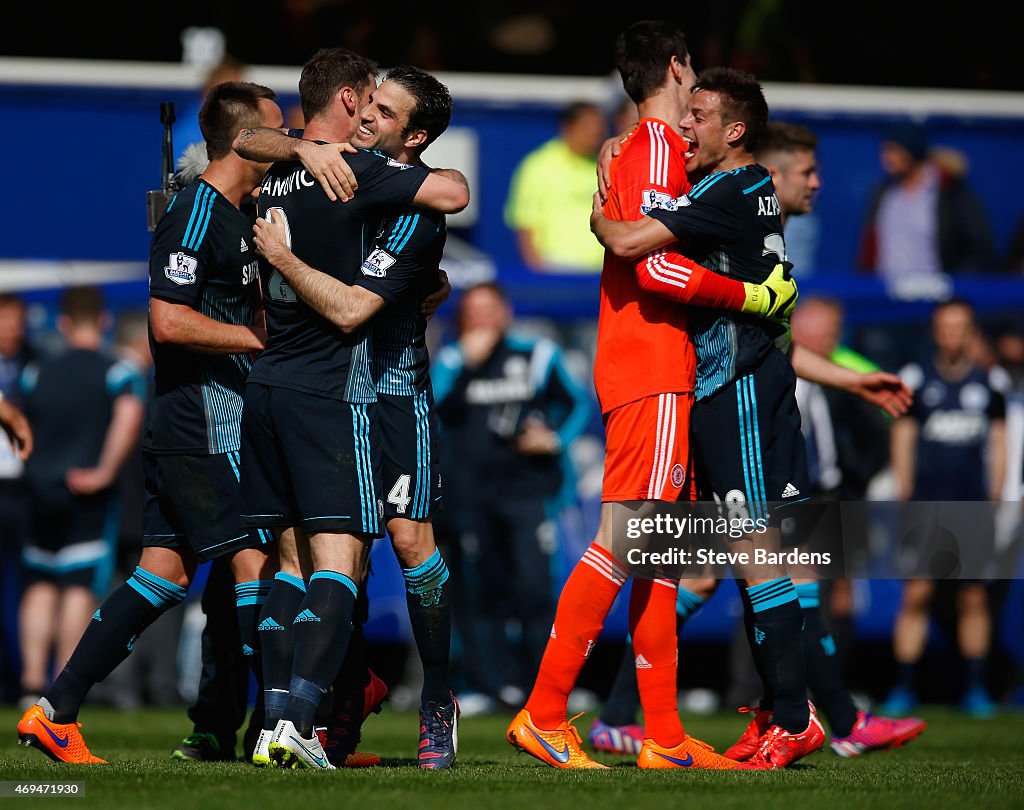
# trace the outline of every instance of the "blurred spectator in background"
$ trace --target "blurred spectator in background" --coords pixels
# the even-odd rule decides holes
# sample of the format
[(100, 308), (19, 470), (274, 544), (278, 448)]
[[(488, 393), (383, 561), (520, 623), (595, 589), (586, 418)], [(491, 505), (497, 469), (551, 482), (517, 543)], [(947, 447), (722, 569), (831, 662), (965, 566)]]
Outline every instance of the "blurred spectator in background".
[(929, 150), (927, 129), (921, 124), (906, 124), (891, 130), (881, 141), (880, 159), (886, 178), (875, 190), (871, 198), (860, 249), (859, 264), (862, 269), (874, 273), (887, 282), (896, 282), (910, 278), (946, 274), (990, 272), (995, 269), (994, 236), (984, 201), (967, 184), (968, 162), (960, 152), (946, 148)]
[[(500, 287), (488, 282), (467, 289), (459, 302), (456, 340), (439, 351), (432, 375), (446, 459), (446, 522), (456, 520), (460, 546), (444, 553), (457, 560), (462, 602), (453, 612), (462, 649), (461, 664), (468, 688), (486, 697), (485, 705), (520, 705), (525, 699), (524, 689), (539, 664), (553, 619), (555, 588), (552, 569), (557, 548), (556, 522), (567, 480), (573, 476), (566, 450), (589, 422), (591, 399), (566, 369), (560, 347), (551, 340), (512, 333), (512, 309)], [(461, 699), (465, 711), (473, 711), (469, 701)]]
[[(821, 491), (838, 489), (842, 500), (860, 500), (865, 498), (870, 481), (887, 466), (889, 458), (889, 421), (884, 411), (851, 393), (837, 389), (822, 387), (799, 378), (797, 388), (803, 417), (808, 423), (803, 428), (808, 440), (812, 477)], [(845, 367), (861, 373), (868, 373), (879, 370), (876, 364), (842, 344), (844, 325), (844, 309), (838, 300), (821, 295), (802, 297), (792, 317), (793, 340)]]
[(175, 165), (190, 145), (205, 142), (199, 124), (199, 111), (210, 90), (218, 84), (230, 81), (235, 82), (244, 80), (245, 64), (235, 57), (229, 54), (211, 68), (192, 101), (180, 107), (176, 112), (176, 119), (173, 129), (173, 137), (176, 156)]
[[(144, 705), (168, 706), (179, 705), (183, 702), (179, 687), (179, 643), (184, 612), (183, 606), (179, 605), (163, 614), (135, 643), (132, 654), (93, 692), (93, 696), (122, 709), (134, 709)], [(118, 482), (118, 491), (122, 506), (117, 548), (114, 582), (119, 582), (128, 577), (140, 560), (143, 543), (144, 470), (140, 435), (121, 471)], [(146, 384), (148, 401), (154, 386), (152, 355), (149, 342), (148, 313), (143, 310), (131, 310), (120, 313), (115, 330), (114, 350), (122, 361), (133, 366)]]
[(787, 259), (793, 263), (795, 276), (801, 280), (813, 275), (816, 269), (819, 237), (819, 220), (812, 206), (821, 186), (817, 163), (818, 137), (813, 131), (801, 125), (779, 121), (771, 121), (754, 151), (757, 162), (769, 169), (780, 205), (785, 214), (784, 225)]
[[(822, 386), (798, 377), (796, 391), (801, 414), (801, 428), (807, 441), (809, 473), (817, 497), (842, 502), (865, 501), (874, 478), (888, 469), (891, 420), (882, 410), (848, 391)], [(804, 296), (798, 303), (791, 319), (794, 343), (803, 345), (841, 365), (862, 374), (880, 370), (876, 364), (842, 344), (844, 329), (844, 309), (839, 301), (825, 296)], [(849, 579), (821, 581), (821, 602), (830, 621), (837, 654), (843, 670), (853, 641), (853, 596)], [(843, 515), (843, 548), (850, 565), (862, 565), (868, 552), (865, 514), (859, 510), (847, 510)]]
[[(19, 566), (18, 561), (27, 531), (28, 512), (23, 476), (23, 463), (4, 432), (0, 431), (0, 703), (16, 702), (20, 694), (20, 657), (16, 627), (12, 617), (16, 616), (20, 589)], [(0, 296), (0, 395), (15, 406), (21, 406), (19, 382), (23, 369), (33, 355), (26, 339), (25, 303), (15, 295), (3, 292)]]
[(94, 287), (69, 288), (62, 296), (57, 324), (66, 344), (65, 350), (27, 365), (22, 375), (25, 411), (36, 433), (36, 449), (26, 466), (30, 509), (30, 536), (22, 554), (25, 587), (19, 611), (23, 700), (34, 703), (50, 680), (51, 655), (55, 671), (61, 671), (108, 586), (113, 567), (119, 505), (116, 489), (117, 477), (139, 436), (144, 413), (145, 385), (137, 369), (111, 355), (104, 349), (105, 330), (109, 322), (101, 292)]
[[(954, 298), (937, 306), (932, 314), (932, 337), (937, 351), (930, 362), (905, 366), (900, 375), (915, 393), (910, 413), (893, 423), (891, 457), (898, 499), (930, 502), (1000, 501), (1006, 464), (1005, 405), (1008, 377), (998, 366), (986, 371), (977, 364), (971, 354), (977, 327), (972, 305)], [(992, 640), (992, 622), (985, 582), (975, 579), (953, 581), (956, 613), (956, 645), (967, 669), (960, 709), (976, 717), (993, 715), (996, 707), (987, 689), (985, 669)], [(904, 715), (917, 704), (916, 666), (926, 649), (936, 583), (929, 579), (911, 579), (904, 582), (902, 602), (894, 625), (894, 650), (899, 669), (899, 681), (889, 695), (883, 712)], [(951, 519), (949, 509), (942, 511), (942, 527), (991, 555), (994, 538), (993, 519), (981, 510), (963, 509), (969, 526)], [(919, 532), (898, 538), (901, 553), (919, 554), (933, 538)]]
[(632, 130), (639, 122), (639, 115), (637, 105), (628, 95), (624, 95), (616, 108), (612, 121), (612, 130), (614, 134), (618, 135)]
[(563, 272), (601, 272), (604, 250), (589, 230), (589, 218), (596, 186), (596, 158), (598, 149), (607, 136), (608, 121), (599, 106), (588, 102), (574, 102), (561, 115), (559, 134), (525, 156), (513, 173), (505, 209), (506, 224), (515, 231), (520, 255), (524, 263), (533, 270)]

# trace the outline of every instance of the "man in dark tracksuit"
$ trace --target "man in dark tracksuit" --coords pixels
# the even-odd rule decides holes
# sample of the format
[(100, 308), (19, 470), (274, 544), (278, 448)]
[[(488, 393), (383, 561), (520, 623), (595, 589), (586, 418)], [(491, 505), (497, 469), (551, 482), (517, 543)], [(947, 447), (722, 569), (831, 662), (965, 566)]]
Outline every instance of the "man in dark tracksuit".
[[(456, 617), (479, 616), (476, 626), (462, 628), (463, 662), (474, 662), (474, 671), (465, 673), (472, 688), (498, 698), (505, 689), (505, 702), (519, 702), (511, 692), (524, 687), (527, 675), (536, 671), (550, 630), (554, 605), (551, 560), (557, 546), (555, 522), (558, 495), (565, 491), (567, 464), (566, 447), (583, 429), (590, 415), (590, 399), (568, 372), (560, 348), (551, 340), (510, 334), (511, 311), (501, 290), (494, 284), (482, 284), (465, 291), (459, 306), (459, 340), (441, 350), (433, 369), (434, 390), (444, 438), (442, 444), (448, 458), (449, 516), (459, 512), (462, 553), (468, 566), (469, 610), (456, 610)], [(519, 635), (518, 644), (508, 636)]]

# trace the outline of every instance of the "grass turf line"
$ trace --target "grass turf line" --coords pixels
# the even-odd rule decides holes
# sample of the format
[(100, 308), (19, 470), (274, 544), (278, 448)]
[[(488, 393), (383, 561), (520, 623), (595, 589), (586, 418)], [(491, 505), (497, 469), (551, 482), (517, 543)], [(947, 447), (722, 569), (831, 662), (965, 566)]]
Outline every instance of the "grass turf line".
[[(555, 802), (585, 803), (586, 809), (683, 806), (688, 810), (736, 808), (767, 810), (834, 806), (904, 808), (930, 807), (1019, 808), (1024, 805), (1024, 715), (1005, 715), (989, 720), (972, 720), (952, 711), (931, 708), (921, 712), (930, 725), (923, 735), (900, 750), (846, 760), (826, 749), (782, 772), (639, 771), (631, 758), (597, 755), (595, 759), (617, 767), (605, 772), (565, 772), (547, 768), (526, 755), (518, 756), (502, 737), (511, 716), (477, 717), (461, 721), (459, 764), (452, 772), (423, 772), (415, 767), (417, 716), (387, 710), (367, 721), (362, 749), (381, 754), (385, 767), (329, 773), (259, 770), (245, 763), (183, 763), (170, 759), (169, 752), (190, 729), (184, 710), (147, 710), (131, 713), (88, 707), (82, 712), (83, 734), (94, 753), (112, 761), (108, 766), (63, 766), (15, 745), (18, 711), (0, 708), (0, 741), (0, 779), (41, 781), (72, 780), (85, 782), (84, 798), (35, 798), (34, 804), (105, 808), (256, 808), (285, 801), (292, 806), (314, 802), (313, 806), (446, 808), (513, 807), (522, 810)], [(722, 750), (734, 741), (744, 727), (743, 717), (731, 713), (685, 719), (689, 732)], [(583, 717), (579, 726), (585, 738), (590, 716)]]

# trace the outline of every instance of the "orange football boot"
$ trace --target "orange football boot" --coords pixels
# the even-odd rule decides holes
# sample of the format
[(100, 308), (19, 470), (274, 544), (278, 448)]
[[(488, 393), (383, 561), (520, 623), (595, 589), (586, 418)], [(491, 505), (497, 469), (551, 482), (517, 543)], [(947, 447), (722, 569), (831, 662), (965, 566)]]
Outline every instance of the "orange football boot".
[(545, 730), (535, 726), (527, 709), (521, 709), (508, 728), (505, 739), (519, 751), (525, 752), (549, 766), (562, 769), (605, 769), (609, 767), (593, 760), (582, 750), (580, 734), (572, 724), (578, 715), (562, 723), (554, 730)]
[(106, 764), (106, 760), (93, 756), (90, 752), (79, 730), (81, 723), (58, 724), (48, 719), (43, 709), (38, 703), (27, 710), (18, 723), (17, 730), (20, 744), (38, 749), (55, 761), (79, 764)]
[(715, 752), (712, 746), (688, 735), (678, 746), (667, 748), (660, 746), (651, 739), (645, 739), (638, 759), (638, 767), (644, 769), (663, 769), (684, 768), (730, 770), (737, 768), (737, 763)]

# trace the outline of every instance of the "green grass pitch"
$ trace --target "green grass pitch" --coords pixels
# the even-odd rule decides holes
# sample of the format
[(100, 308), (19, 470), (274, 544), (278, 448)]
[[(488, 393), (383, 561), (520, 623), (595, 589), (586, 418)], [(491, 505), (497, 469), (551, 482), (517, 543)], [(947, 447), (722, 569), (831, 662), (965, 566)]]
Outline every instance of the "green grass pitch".
[[(768, 810), (772, 808), (954, 808), (1024, 808), (1024, 715), (1003, 715), (990, 720), (972, 720), (952, 711), (937, 708), (921, 711), (930, 724), (922, 736), (899, 750), (847, 760), (825, 749), (783, 772), (639, 771), (631, 759), (611, 756), (597, 757), (614, 768), (603, 772), (563, 772), (546, 768), (524, 754), (518, 756), (502, 738), (509, 716), (474, 717), (461, 722), (459, 765), (451, 772), (420, 772), (415, 766), (416, 716), (386, 710), (366, 723), (362, 750), (375, 751), (384, 758), (383, 767), (332, 772), (258, 770), (244, 763), (218, 764), (182, 763), (169, 759), (169, 751), (190, 729), (184, 710), (148, 710), (132, 713), (88, 707), (82, 712), (83, 731), (93, 752), (111, 761), (108, 766), (59, 766), (38, 752), (16, 746), (17, 711), (0, 708), (0, 780), (84, 781), (85, 797), (24, 799), (36, 806), (163, 808), (186, 810), (193, 808), (303, 808), (314, 810), (341, 808), (492, 808), (593, 810), (636, 807)], [(746, 721), (738, 714), (683, 718), (690, 732), (722, 749), (737, 738)], [(591, 716), (579, 720), (584, 735)]]

